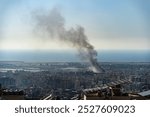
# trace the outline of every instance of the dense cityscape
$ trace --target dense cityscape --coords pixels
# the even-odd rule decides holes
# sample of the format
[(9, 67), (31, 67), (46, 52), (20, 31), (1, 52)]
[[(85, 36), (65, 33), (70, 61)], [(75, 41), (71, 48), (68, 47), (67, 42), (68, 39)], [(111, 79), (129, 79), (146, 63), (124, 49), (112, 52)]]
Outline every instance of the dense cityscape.
[[(90, 68), (88, 63), (72, 62), (36, 62), (9, 61), (1, 61), (0, 64), (0, 85), (1, 93), (0, 95), (9, 93), (17, 92), (24, 95), (23, 99), (36, 99), (38, 100), (46, 98), (47, 96), (51, 96), (51, 99), (60, 99), (65, 100), (65, 99), (69, 100), (80, 95), (83, 90), (98, 87), (102, 87), (106, 84), (115, 81), (125, 79), (127, 79), (131, 81), (131, 83), (123, 84), (122, 92), (131, 93), (138, 93), (144, 91), (150, 90), (150, 63), (141, 63), (133, 62), (125, 63), (121, 62), (119, 63), (107, 62), (99, 63), (102, 68), (104, 69), (104, 73), (94, 73)], [(2, 98), (0, 99), (4, 99), (6, 98)]]

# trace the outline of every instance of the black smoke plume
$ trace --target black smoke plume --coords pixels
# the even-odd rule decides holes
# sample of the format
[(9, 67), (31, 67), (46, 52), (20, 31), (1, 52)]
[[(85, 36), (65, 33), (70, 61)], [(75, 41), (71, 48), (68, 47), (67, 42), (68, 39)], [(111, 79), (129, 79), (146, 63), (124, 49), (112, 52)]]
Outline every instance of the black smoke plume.
[(86, 61), (90, 63), (92, 67), (93, 72), (100, 73), (103, 71), (100, 67), (97, 60), (97, 53), (94, 49), (94, 48), (88, 41), (88, 39), (84, 32), (84, 28), (80, 26), (78, 26), (75, 28), (71, 27), (68, 31), (65, 27), (65, 20), (63, 16), (61, 14), (57, 8), (55, 8), (46, 13), (35, 13), (34, 16), (36, 25), (36, 29), (41, 31), (42, 32), (46, 33), (47, 36), (48, 34), (49, 39), (59, 39), (59, 41), (62, 41), (77, 49), (80, 57), (81, 58)]

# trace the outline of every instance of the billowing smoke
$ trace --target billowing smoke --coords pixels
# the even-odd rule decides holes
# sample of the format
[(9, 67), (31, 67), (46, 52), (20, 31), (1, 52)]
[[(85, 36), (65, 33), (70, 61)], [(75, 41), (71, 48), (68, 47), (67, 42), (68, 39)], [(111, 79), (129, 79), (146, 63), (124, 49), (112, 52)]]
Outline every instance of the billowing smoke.
[(99, 73), (103, 71), (102, 70), (99, 65), (97, 61), (97, 53), (94, 49), (94, 48), (88, 41), (87, 37), (84, 32), (84, 28), (80, 26), (78, 26), (75, 28), (71, 27), (68, 31), (65, 27), (65, 20), (63, 16), (62, 16), (57, 8), (55, 8), (53, 9), (47, 13), (38, 13), (34, 14), (34, 18), (36, 19), (35, 24), (36, 22), (36, 29), (41, 32), (44, 32), (47, 36), (48, 34), (49, 39), (59, 39), (59, 41), (62, 41), (77, 49), (79, 54), (80, 58), (90, 63), (92, 67), (93, 72)]

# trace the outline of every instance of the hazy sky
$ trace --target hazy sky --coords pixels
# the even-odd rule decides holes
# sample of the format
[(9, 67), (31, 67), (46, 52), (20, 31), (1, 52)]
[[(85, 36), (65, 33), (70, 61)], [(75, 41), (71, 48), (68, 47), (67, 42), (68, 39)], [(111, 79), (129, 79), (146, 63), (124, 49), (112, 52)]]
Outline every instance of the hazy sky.
[(35, 10), (40, 12), (46, 10), (50, 10), (55, 7), (59, 8), (66, 21), (66, 28), (73, 27), (77, 27), (75, 26), (80, 25), (85, 28), (85, 32), (88, 37), (90, 43), (98, 50), (150, 50), (150, 0), (0, 0), (0, 50), (8, 50), (12, 49), (16, 50), (21, 49), (25, 50), (30, 49), (35, 50), (42, 49), (59, 50), (66, 49), (70, 49), (70, 47), (63, 43), (54, 41), (53, 43), (48, 40), (44, 40), (43, 37), (37, 36), (35, 34), (34, 25), (34, 21), (31, 17)]

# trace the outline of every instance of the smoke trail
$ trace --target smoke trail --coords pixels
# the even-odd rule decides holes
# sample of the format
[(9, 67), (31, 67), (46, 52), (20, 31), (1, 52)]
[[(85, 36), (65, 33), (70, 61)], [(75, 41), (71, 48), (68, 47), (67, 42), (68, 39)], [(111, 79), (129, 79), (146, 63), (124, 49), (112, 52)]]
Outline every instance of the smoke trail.
[(80, 58), (87, 61), (91, 64), (93, 72), (98, 72), (96, 73), (102, 72), (102, 70), (99, 66), (98, 62), (97, 61), (97, 53), (94, 49), (94, 48), (88, 41), (87, 37), (84, 32), (84, 28), (80, 26), (77, 26), (77, 28), (73, 28), (73, 27), (68, 30), (66, 30), (65, 25), (65, 20), (57, 8), (53, 8), (48, 14), (34, 14), (34, 18), (36, 19), (36, 29), (37, 29), (47, 34), (50, 39), (60, 39), (58, 40), (63, 41), (71, 46), (76, 48), (78, 50)]

